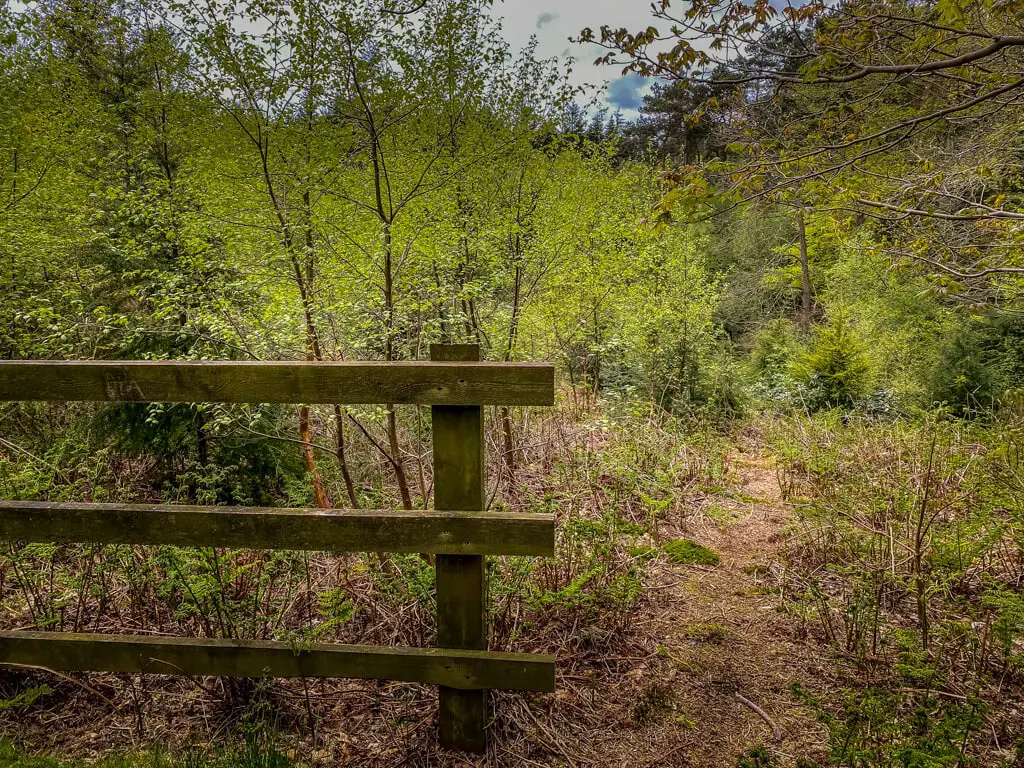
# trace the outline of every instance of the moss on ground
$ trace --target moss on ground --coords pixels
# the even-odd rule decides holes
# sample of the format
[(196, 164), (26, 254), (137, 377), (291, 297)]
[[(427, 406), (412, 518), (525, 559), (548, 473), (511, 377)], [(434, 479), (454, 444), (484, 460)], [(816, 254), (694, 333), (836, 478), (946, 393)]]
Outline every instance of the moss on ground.
[(691, 642), (698, 644), (708, 644), (719, 645), (723, 643), (727, 636), (727, 631), (725, 627), (716, 622), (708, 622), (689, 626), (683, 632)]
[(661, 548), (671, 561), (678, 564), (718, 565), (721, 559), (719, 555), (710, 549), (698, 543), (688, 539), (678, 539), (664, 543)]

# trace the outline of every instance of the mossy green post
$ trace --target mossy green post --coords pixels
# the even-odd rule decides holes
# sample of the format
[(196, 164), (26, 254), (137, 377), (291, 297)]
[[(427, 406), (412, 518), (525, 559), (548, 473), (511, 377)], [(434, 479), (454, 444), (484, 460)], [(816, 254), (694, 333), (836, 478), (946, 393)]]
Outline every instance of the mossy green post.
[[(481, 406), (457, 406), (439, 405), (432, 407), (432, 418), (435, 510), (481, 512), (485, 507), (483, 415)], [(477, 650), (485, 650), (487, 646), (486, 614), (487, 608), (486, 583), (483, 557), (476, 555), (439, 555), (436, 562), (437, 619), (438, 647)], [(487, 690), (461, 690), (443, 686), (439, 690), (439, 740), (443, 746), (478, 753), (486, 749)], [(478, 345), (431, 345), (431, 361), (479, 361), (480, 353)]]

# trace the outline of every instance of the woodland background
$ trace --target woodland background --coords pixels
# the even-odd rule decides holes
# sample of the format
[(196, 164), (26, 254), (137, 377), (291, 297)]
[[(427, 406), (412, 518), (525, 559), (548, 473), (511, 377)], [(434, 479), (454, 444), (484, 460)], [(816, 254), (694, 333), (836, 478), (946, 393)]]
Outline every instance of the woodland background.
[[(512, 408), (489, 413), (491, 508), (552, 512), (559, 520), (559, 556), (551, 562), (493, 561), (491, 648), (556, 651), (565, 657), (556, 698), (498, 701), (493, 762), (550, 765), (603, 764), (616, 728), (687, 731), (693, 724), (659, 683), (662, 667), (636, 679), (616, 659), (630, 643), (673, 665), (663, 634), (675, 615), (655, 584), (663, 575), (719, 566), (713, 531), (731, 524), (718, 502), (741, 500), (737, 454), (754, 455), (772, 473), (772, 506), (786, 512), (766, 559), (747, 574), (797, 643), (835, 673), (794, 683), (785, 700), (818, 728), (797, 755), (767, 742), (724, 745), (712, 765), (966, 766), (1024, 765), (1024, 556), (1024, 399), (1024, 6), (1011, 0), (878, 0), (779, 7), (763, 2), (658, 3), (634, 31), (594, 26), (579, 41), (604, 47), (608, 64), (659, 79), (636, 121), (602, 111), (571, 85), (563, 62), (508, 48), (496, 19), (515, 9), (478, 0), (427, 0), (405, 8), (377, 0), (53, 0), (0, 6), (0, 349), (3, 359), (423, 360), (432, 341), (480, 343), (485, 359), (555, 361), (561, 390), (554, 413)], [(46, 404), (0, 404), (0, 497), (15, 499), (421, 508), (431, 504), (429, 413), (417, 408)], [(176, 634), (432, 644), (433, 568), (418, 558), (5, 544), (0, 572), (3, 625), (74, 631), (152, 629)], [(331, 689), (218, 681), (193, 683), (7, 671), (0, 678), (4, 760), (28, 767), (41, 749), (73, 757), (169, 744), (169, 753), (117, 757), (128, 765), (198, 760), (188, 744), (230, 734), (213, 759), (231, 765), (434, 763), (428, 691), (412, 686)], [(617, 720), (596, 706), (592, 686), (630, 679)], [(372, 713), (371, 724), (341, 744), (330, 723)], [(706, 621), (690, 645), (734, 642)]]

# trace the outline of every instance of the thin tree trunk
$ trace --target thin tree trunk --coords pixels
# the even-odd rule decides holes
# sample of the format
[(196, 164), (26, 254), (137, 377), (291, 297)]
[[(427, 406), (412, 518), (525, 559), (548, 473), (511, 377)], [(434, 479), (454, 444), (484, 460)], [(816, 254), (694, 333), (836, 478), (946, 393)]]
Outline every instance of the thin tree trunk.
[(804, 211), (800, 209), (797, 214), (797, 218), (799, 237), (799, 249), (801, 272), (801, 281), (802, 289), (801, 293), (802, 305), (801, 323), (805, 329), (810, 326), (812, 311), (812, 301), (808, 249), (806, 233), (806, 227)]
[(310, 471), (313, 488), (315, 505), (319, 508), (328, 509), (332, 507), (332, 503), (325, 490), (322, 479), (316, 465), (312, 441), (310, 422), (310, 408), (304, 405), (299, 408), (299, 431), (302, 444), (302, 454), (308, 473)]
[(387, 428), (390, 453), (393, 458), (392, 465), (395, 472), (397, 485), (398, 485), (404, 509), (411, 510), (413, 506), (403, 462), (401, 456), (398, 438), (396, 413), (393, 404), (387, 404)]
[[(384, 232), (385, 332), (385, 359), (390, 362), (395, 360), (394, 341), (394, 318), (393, 243), (390, 224), (385, 223)], [(394, 403), (387, 403), (386, 407), (387, 413), (387, 434), (391, 458), (404, 509), (411, 510), (413, 506), (400, 448)]]
[[(312, 278), (312, 266), (308, 263), (304, 271), (293, 251), (292, 262), (303, 308), (306, 336), (306, 361), (315, 361), (322, 358), (318, 335), (314, 323), (311, 304), (310, 285)], [(317, 467), (312, 442), (310, 423), (310, 406), (302, 405), (299, 411), (299, 432), (302, 443), (302, 456), (307, 471), (310, 475), (314, 493), (315, 504), (319, 508), (330, 508), (332, 504), (325, 490), (322, 477)], [(307, 231), (307, 239), (311, 235)]]
[[(306, 207), (306, 224), (305, 241), (306, 253), (302, 254), (295, 241), (293, 226), (284, 203), (278, 196), (270, 168), (270, 142), (269, 135), (258, 134), (253, 139), (259, 151), (263, 180), (279, 226), (279, 237), (292, 265), (296, 285), (299, 291), (304, 320), (306, 339), (306, 359), (310, 361), (322, 359), (318, 335), (313, 316), (312, 305), (312, 286), (314, 275), (312, 262), (313, 232), (310, 220), (308, 189), (303, 196)], [(299, 414), (299, 436), (302, 443), (302, 457), (306, 470), (310, 473), (316, 507), (328, 509), (332, 506), (316, 464), (310, 428), (310, 410), (308, 406), (301, 406)]]
[(933, 433), (924, 480), (921, 499), (918, 505), (918, 512), (914, 533), (913, 566), (916, 603), (922, 650), (926, 652), (930, 649), (930, 624), (928, 608), (928, 576), (925, 570), (925, 551), (928, 541), (928, 533), (931, 523), (928, 517), (929, 505), (931, 501), (934, 479), (937, 435)]
[[(510, 407), (502, 406), (500, 410), (500, 416), (502, 427), (504, 460), (508, 476), (508, 488), (512, 489), (515, 485), (516, 465), (516, 458), (513, 428)], [(522, 284), (522, 265), (517, 262), (514, 273), (514, 291), (512, 313), (510, 320), (509, 331), (504, 359), (507, 363), (512, 361), (517, 338), (521, 304)], [(520, 246), (517, 235), (516, 249), (518, 253)]]
[(360, 507), (346, 457), (346, 445), (344, 431), (344, 415), (340, 405), (335, 405), (334, 410), (336, 433), (336, 455), (340, 470), (342, 474), (351, 508), (356, 509)]
[(507, 405), (500, 408), (500, 417), (502, 426), (504, 462), (508, 475), (508, 488), (511, 489), (515, 486), (516, 464), (516, 453), (514, 437), (514, 433), (510, 409)]

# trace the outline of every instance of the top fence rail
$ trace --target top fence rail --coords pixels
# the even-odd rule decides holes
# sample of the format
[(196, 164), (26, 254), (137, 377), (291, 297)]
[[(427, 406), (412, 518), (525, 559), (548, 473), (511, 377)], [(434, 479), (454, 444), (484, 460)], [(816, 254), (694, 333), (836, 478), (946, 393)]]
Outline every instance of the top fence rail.
[(439, 362), (229, 362), (157, 361), (147, 362), (69, 361), (31, 361), (0, 361), (0, 401), (80, 401), (335, 404), (506, 405), (549, 406), (554, 404), (554, 367), (548, 363)]

